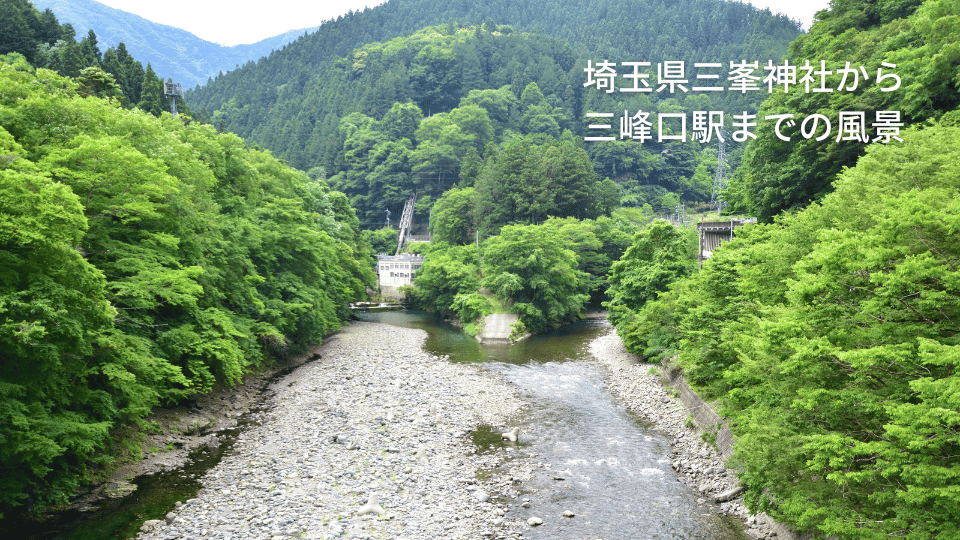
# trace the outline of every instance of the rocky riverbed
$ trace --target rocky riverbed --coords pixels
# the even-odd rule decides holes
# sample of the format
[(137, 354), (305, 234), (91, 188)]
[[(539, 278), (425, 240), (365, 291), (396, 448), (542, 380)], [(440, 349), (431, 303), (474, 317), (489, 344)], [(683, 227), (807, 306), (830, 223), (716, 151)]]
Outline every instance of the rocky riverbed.
[(701, 494), (700, 503), (712, 506), (719, 512), (736, 516), (745, 522), (748, 535), (754, 538), (770, 538), (778, 536), (776, 530), (783, 532), (766, 514), (752, 515), (745, 507), (739, 495), (741, 491), (735, 472), (727, 469), (716, 447), (706, 442), (688, 421), (689, 413), (680, 401), (674, 397), (670, 388), (663, 385), (659, 374), (651, 371), (651, 365), (641, 363), (638, 356), (628, 352), (616, 332), (612, 330), (607, 334), (594, 340), (590, 343), (590, 352), (607, 368), (608, 376), (607, 380), (608, 388), (628, 409), (651, 423), (671, 437), (672, 463), (681, 480)]
[[(544, 519), (576, 519), (573, 514), (530, 517), (527, 482), (538, 468), (549, 472), (550, 465), (537, 462), (538, 455), (523, 446), (499, 445), (478, 454), (472, 434), (479, 426), (493, 426), (492, 437), (509, 427), (524, 406), (515, 387), (493, 371), (474, 365), (460, 365), (422, 351), (424, 331), (372, 323), (353, 323), (315, 351), (321, 358), (272, 383), (259, 424), (240, 434), (230, 455), (205, 475), (199, 495), (174, 509), (165, 520), (146, 522), (138, 539), (253, 538), (275, 540), (294, 538), (427, 539), (518, 539)], [(758, 539), (776, 536), (766, 516), (752, 516), (738, 497), (736, 475), (726, 469), (718, 452), (687, 424), (688, 412), (649, 368), (626, 350), (613, 331), (590, 342), (589, 350), (606, 367), (608, 390), (632, 411), (649, 420), (671, 437), (673, 466), (681, 480), (700, 492), (703, 508), (743, 518), (750, 535)]]
[(206, 473), (200, 493), (170, 512), (165, 520), (146, 522), (138, 539), (324, 538), (502, 538), (522, 536), (519, 523), (508, 518), (513, 487), (532, 466), (518, 464), (516, 479), (484, 473), (501, 466), (508, 452), (474, 455), (471, 432), (481, 425), (502, 426), (524, 406), (513, 387), (480, 367), (457, 365), (422, 351), (424, 331), (367, 323), (354, 323), (333, 337), (320, 349), (320, 358), (274, 383), (262, 424), (240, 434), (231, 454)]

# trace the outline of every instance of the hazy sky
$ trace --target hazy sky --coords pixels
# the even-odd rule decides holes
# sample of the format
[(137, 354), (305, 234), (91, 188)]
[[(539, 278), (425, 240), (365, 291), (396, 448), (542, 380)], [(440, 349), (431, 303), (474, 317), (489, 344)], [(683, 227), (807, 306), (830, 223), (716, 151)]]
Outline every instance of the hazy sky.
[[(225, 45), (252, 43), (291, 30), (318, 26), (325, 21), (346, 13), (351, 9), (360, 10), (382, 4), (384, 0), (174, 0), (155, 1), (136, 0), (97, 0), (109, 6), (139, 15), (151, 21), (184, 29), (203, 39)], [(814, 13), (827, 7), (829, 0), (751, 0), (757, 7), (768, 7), (774, 12), (782, 12), (794, 19), (800, 19), (805, 28), (809, 28)]]

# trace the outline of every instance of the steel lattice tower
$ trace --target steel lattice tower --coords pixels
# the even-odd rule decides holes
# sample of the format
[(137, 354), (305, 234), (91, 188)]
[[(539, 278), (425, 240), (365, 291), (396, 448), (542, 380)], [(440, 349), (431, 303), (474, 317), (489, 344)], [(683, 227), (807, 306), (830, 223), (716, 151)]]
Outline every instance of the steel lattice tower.
[(715, 175), (710, 204), (711, 208), (715, 208), (718, 214), (721, 213), (724, 203), (721, 199), (722, 190), (725, 188), (725, 138), (723, 138), (723, 130), (719, 138), (718, 153), (718, 162)]

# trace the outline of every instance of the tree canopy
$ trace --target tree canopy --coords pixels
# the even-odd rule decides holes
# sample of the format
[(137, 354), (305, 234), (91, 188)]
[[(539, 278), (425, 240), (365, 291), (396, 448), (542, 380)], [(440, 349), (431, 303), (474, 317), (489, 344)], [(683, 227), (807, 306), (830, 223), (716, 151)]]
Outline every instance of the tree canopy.
[(78, 82), (30, 65), (14, 53), (0, 60), (0, 367), (0, 512), (20, 505), (35, 509), (64, 501), (90, 469), (104, 465), (110, 459), (104, 451), (110, 428), (141, 419), (155, 406), (209, 391), (216, 384), (235, 384), (247, 372), (299, 351), (340, 326), (350, 301), (362, 297), (373, 279), (369, 250), (361, 240), (358, 221), (343, 196), (263, 152), (249, 149), (238, 137), (164, 114), (161, 118), (120, 108), (118, 101), (91, 91), (90, 78), (82, 74)]
[(773, 225), (747, 226), (732, 244), (721, 247), (698, 274), (676, 283), (669, 293), (642, 307), (624, 327), (630, 347), (641, 353), (665, 344), (677, 355), (690, 380), (708, 397), (718, 398), (738, 440), (732, 465), (740, 469), (748, 504), (802, 530), (840, 538), (945, 538), (958, 535), (957, 460), (960, 451), (957, 344), (958, 299), (956, 234), (959, 214), (956, 149), (960, 141), (960, 127), (938, 125), (905, 132), (903, 145), (871, 145), (855, 167), (840, 173), (833, 192), (822, 201)]

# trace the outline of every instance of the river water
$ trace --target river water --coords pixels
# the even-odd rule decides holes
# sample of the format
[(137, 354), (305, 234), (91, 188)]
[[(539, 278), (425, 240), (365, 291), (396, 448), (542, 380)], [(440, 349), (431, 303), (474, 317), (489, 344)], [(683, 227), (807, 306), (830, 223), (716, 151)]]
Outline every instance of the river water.
[[(363, 315), (364, 320), (424, 329), (430, 334), (424, 348), (435, 354), (449, 355), (452, 362), (482, 362), (485, 368), (498, 372), (516, 385), (529, 405), (517, 424), (521, 429), (521, 453), (537, 455), (533, 459), (550, 465), (550, 469), (541, 469), (525, 487), (532, 507), (518, 510), (524, 519), (533, 516), (544, 518), (544, 525), (525, 531), (525, 538), (549, 540), (618, 539), (745, 539), (738, 521), (712, 513), (693, 490), (679, 482), (671, 467), (669, 440), (630, 414), (610, 396), (605, 387), (603, 369), (589, 351), (589, 342), (613, 329), (605, 320), (592, 319), (571, 325), (549, 335), (531, 337), (514, 345), (484, 345), (428, 314), (412, 312), (382, 312)], [(568, 509), (577, 515), (571, 519), (557, 519)]]
[[(548, 464), (521, 488), (522, 496), (531, 500), (529, 509), (514, 508), (524, 520), (533, 515), (544, 519), (544, 525), (524, 531), (525, 537), (534, 540), (646, 540), (673, 539), (746, 540), (737, 521), (712, 513), (707, 506), (698, 502), (698, 495), (680, 482), (670, 465), (668, 439), (626, 412), (606, 391), (601, 367), (588, 351), (590, 341), (612, 330), (607, 321), (591, 319), (569, 326), (547, 336), (533, 336), (514, 345), (483, 345), (428, 313), (406, 311), (359, 314), (363, 320), (426, 330), (429, 336), (424, 347), (433, 354), (449, 356), (452, 362), (479, 363), (517, 385), (529, 405), (517, 423), (521, 430), (519, 452), (524, 458)], [(199, 456), (189, 468), (135, 479), (138, 489), (134, 496), (112, 503), (92, 514), (64, 514), (39, 527), (30, 526), (15, 532), (18, 539), (124, 539), (133, 535), (145, 519), (161, 519), (176, 501), (193, 497), (199, 488), (198, 478), (233, 446), (231, 437), (214, 456)], [(576, 513), (575, 518), (559, 518), (566, 509)]]

